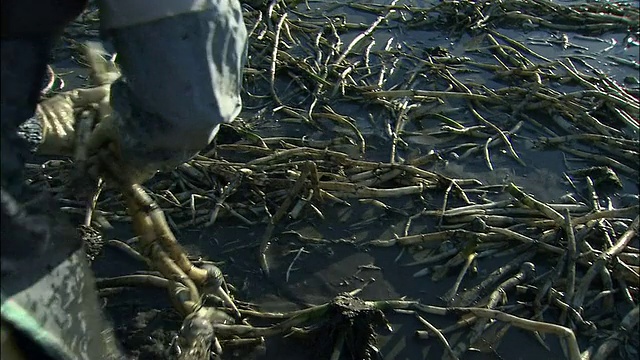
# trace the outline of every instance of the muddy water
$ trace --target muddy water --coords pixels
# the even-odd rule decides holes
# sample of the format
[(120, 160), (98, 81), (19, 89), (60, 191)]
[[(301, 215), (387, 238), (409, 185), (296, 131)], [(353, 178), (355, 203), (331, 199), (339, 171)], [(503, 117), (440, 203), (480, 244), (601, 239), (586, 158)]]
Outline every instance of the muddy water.
[[(263, 226), (247, 227), (234, 220), (220, 220), (212, 229), (192, 229), (176, 235), (192, 254), (223, 262), (222, 268), (229, 282), (237, 288), (236, 298), (253, 303), (267, 311), (285, 311), (299, 308), (301, 303), (320, 304), (330, 300), (340, 293), (353, 290), (372, 280), (359, 295), (362, 299), (420, 299), (424, 304), (442, 305), (440, 298), (451, 286), (457, 274), (451, 274), (442, 281), (432, 282), (429, 276), (414, 278), (413, 274), (421, 268), (402, 266), (412, 259), (406, 253), (396, 261), (401, 251), (396, 248), (370, 249), (357, 246), (373, 239), (391, 238), (402, 233), (406, 222), (405, 216), (360, 204), (354, 199), (350, 207), (326, 204), (321, 209), (326, 219), (310, 215), (301, 220), (290, 221), (279, 230), (294, 230), (304, 235), (333, 240), (350, 240), (338, 244), (320, 245), (301, 244), (293, 235), (278, 235), (269, 251), (272, 269), (271, 278), (265, 278), (257, 263), (258, 242), (265, 230)], [(577, 168), (588, 164), (567, 162), (560, 151), (541, 151), (532, 149), (530, 139), (540, 136), (535, 130), (526, 127), (514, 139), (514, 145), (527, 166), (522, 166), (498, 149), (493, 154), (494, 171), (489, 171), (479, 156), (460, 162), (452, 157), (432, 168), (446, 175), (459, 178), (475, 178), (488, 185), (514, 182), (542, 201), (555, 201), (572, 190), (562, 176), (568, 165)], [(179, 320), (162, 290), (144, 288), (128, 290), (117, 295), (104, 298), (105, 309), (113, 321), (125, 347), (141, 359), (162, 359), (160, 353), (179, 326)], [(438, 358), (444, 353), (438, 340), (417, 340), (412, 334), (422, 326), (409, 315), (388, 314), (394, 332), (381, 334), (379, 348), (384, 359), (415, 359)], [(545, 339), (551, 351), (545, 350), (529, 332), (511, 328), (495, 351), (471, 352), (464, 359), (516, 359), (563, 358), (558, 341), (551, 335)], [(637, 76), (637, 70), (616, 64), (606, 58), (607, 53), (637, 60), (638, 46), (622, 47), (626, 34), (608, 34), (602, 38), (610, 43), (584, 39), (568, 34), (571, 43), (588, 48), (587, 53), (596, 57), (589, 63), (621, 82), (627, 76)], [(464, 49), (475, 41), (467, 36), (456, 40), (443, 33), (400, 28), (375, 32), (376, 45), (373, 50), (381, 50), (388, 39), (418, 47), (443, 46), (454, 55), (467, 56)], [(340, 109), (356, 119), (368, 142), (367, 159), (388, 160), (392, 141), (381, 131), (383, 119), (365, 104)], [(250, 354), (231, 349), (226, 352), (226, 358), (283, 359), (318, 359), (317, 343), (299, 339), (269, 340), (265, 350)], [(145, 267), (115, 250), (107, 248), (94, 265), (97, 276), (102, 277), (129, 274)], [(402, 157), (453, 146), (447, 139), (424, 136), (406, 136), (409, 147), (399, 152)], [(312, 130), (301, 125), (284, 124), (270, 121), (267, 113), (265, 122), (254, 124), (259, 134), (295, 136), (313, 135)], [(403, 198), (392, 200), (388, 204), (412, 214), (424, 208), (440, 209), (443, 195), (426, 193), (423, 199)], [(83, 84), (85, 73), (63, 53), (57, 53), (54, 64), (57, 72), (74, 71), (65, 75), (66, 89)], [(372, 23), (376, 16), (325, 2), (309, 2), (311, 9), (332, 7), (326, 15), (346, 14), (350, 23)], [(508, 260), (500, 258), (480, 261), (478, 274), (465, 280), (461, 288), (470, 286)], [(533, 29), (525, 33), (507, 30), (501, 31), (517, 40), (552, 38), (560, 33)], [(545, 57), (554, 58), (586, 51), (576, 48), (564, 50), (558, 46), (530, 46)], [(419, 218), (413, 222), (411, 233), (433, 231), (436, 225), (432, 218)], [(125, 240), (133, 236), (128, 224), (113, 224), (117, 226), (107, 237)], [(456, 319), (432, 316), (426, 318), (439, 328), (449, 326)], [(623, 193), (638, 194), (638, 182), (625, 177)], [(426, 134), (429, 129), (437, 130), (442, 123), (423, 121), (419, 130)], [(488, 87), (501, 86), (479, 75), (469, 74), (468, 80), (486, 82)], [(397, 72), (389, 81), (389, 86), (404, 79), (403, 72)], [(253, 119), (256, 110), (244, 110), (243, 119)], [(342, 41), (348, 44), (359, 32), (342, 36)], [(289, 272), (289, 267), (301, 246), (305, 248)], [(615, 41), (618, 45), (598, 55)], [(371, 111), (374, 115), (374, 125), (367, 118)], [(427, 2), (413, 2), (424, 7)], [(457, 341), (454, 335), (449, 341)]]

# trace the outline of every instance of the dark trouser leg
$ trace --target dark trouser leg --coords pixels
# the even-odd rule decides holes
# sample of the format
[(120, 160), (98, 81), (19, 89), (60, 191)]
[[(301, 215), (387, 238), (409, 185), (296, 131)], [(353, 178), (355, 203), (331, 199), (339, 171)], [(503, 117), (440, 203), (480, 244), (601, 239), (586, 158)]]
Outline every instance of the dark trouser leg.
[(1, 134), (1, 166), (2, 188), (9, 192), (14, 196), (19, 196), (22, 182), (22, 169), (31, 149), (39, 142), (40, 130), (37, 122), (28, 120), (33, 116), (39, 96), (41, 85), (52, 44), (54, 40), (68, 22), (77, 17), (86, 6), (87, 0), (4, 0), (0, 3), (1, 73), (0, 108)]
[(1, 175), (2, 181), (0, 230), (0, 274), (2, 318), (16, 329), (21, 344), (25, 344), (24, 349), (40, 359), (40, 354), (46, 354), (53, 359), (120, 359), (114, 340), (105, 334), (108, 330), (102, 316), (93, 277), (78, 233), (52, 200), (46, 196), (36, 194), (24, 184), (22, 173), (25, 159), (29, 156), (29, 142), (17, 135), (17, 128), (33, 114), (50, 42), (44, 39), (3, 40), (0, 45), (2, 57), (0, 64), (2, 80), (1, 103)]
[[(25, 127), (25, 121), (32, 117), (38, 100), (41, 83), (52, 42), (52, 33), (34, 34), (21, 34), (15, 20), (21, 17), (7, 18), (6, 8), (18, 2), (2, 1), (2, 39), (0, 44), (1, 62), (0, 120), (1, 172), (0, 264), (1, 308), (2, 319), (15, 329), (23, 350), (29, 353), (29, 358), (45, 359), (43, 353), (54, 359), (121, 359), (112, 339), (110, 339), (100, 309), (92, 273), (87, 262), (81, 240), (74, 228), (51, 199), (35, 194), (24, 185), (23, 171), (24, 163), (30, 154), (29, 139), (38, 139), (37, 124)], [(6, 28), (11, 28), (13, 32), (7, 37)], [(13, 26), (7, 26), (6, 21), (13, 21)], [(58, 22), (60, 29), (64, 22)]]
[(20, 192), (22, 181), (22, 170), (25, 160), (30, 154), (30, 149), (34, 144), (29, 144), (29, 140), (37, 143), (39, 139), (39, 129), (35, 123), (25, 128), (25, 137), (18, 136), (18, 128), (26, 121), (32, 117), (39, 97), (41, 84), (52, 42), (50, 37), (40, 36), (31, 38), (15, 39), (2, 39), (0, 43), (1, 59), (0, 63), (1, 77), (0, 103), (1, 139), (1, 166), (2, 188), (6, 189), (17, 196)]

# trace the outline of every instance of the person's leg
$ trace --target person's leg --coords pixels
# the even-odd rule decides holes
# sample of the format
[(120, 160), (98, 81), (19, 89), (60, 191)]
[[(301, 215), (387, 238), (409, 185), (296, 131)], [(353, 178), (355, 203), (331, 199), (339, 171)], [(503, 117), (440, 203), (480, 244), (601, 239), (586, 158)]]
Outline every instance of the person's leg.
[(218, 131), (220, 124), (233, 121), (239, 114), (242, 108), (241, 95), (242, 77), (247, 51), (247, 32), (240, 4), (237, 0), (204, 1), (215, 5), (200, 11), (184, 13), (133, 26), (111, 29), (106, 34), (112, 41), (117, 53), (123, 76), (111, 86), (111, 106), (121, 117), (121, 149), (136, 168), (144, 168), (148, 163), (157, 170), (168, 171), (191, 158), (210, 143)]
[[(39, 98), (42, 81), (54, 37), (66, 23), (81, 13), (83, 2), (49, 0), (32, 3), (32, 8), (27, 7), (32, 1), (2, 1), (2, 36), (0, 40), (0, 73), (1, 77), (0, 106), (0, 168), (1, 185), (0, 208), (0, 299), (2, 320), (11, 328), (19, 346), (30, 354), (28, 358), (44, 358), (38, 354), (45, 353), (53, 359), (121, 359), (113, 340), (109, 338), (98, 300), (93, 277), (78, 233), (50, 197), (37, 195), (25, 185), (22, 172), (31, 148), (39, 142), (40, 130), (36, 121), (31, 120)], [(56, 11), (42, 14), (55, 5)], [(42, 24), (35, 21), (43, 17), (47, 19)], [(43, 28), (32, 26), (34, 21)]]
[(0, 18), (1, 83), (0, 100), (1, 142), (2, 157), (1, 167), (2, 187), (16, 196), (20, 191), (22, 180), (21, 173), (25, 159), (33, 148), (40, 142), (41, 130), (38, 123), (32, 119), (39, 98), (42, 81), (53, 43), (66, 24), (78, 16), (86, 6), (88, 0), (3, 0), (0, 4), (1, 9)]
[(1, 83), (0, 98), (1, 144), (1, 166), (2, 188), (6, 189), (16, 196), (21, 192), (22, 176), (22, 170), (25, 159), (30, 155), (30, 150), (40, 142), (40, 128), (38, 122), (31, 120), (40, 95), (40, 90), (52, 42), (52, 37), (45, 35), (26, 38), (3, 38), (0, 42), (1, 59), (0, 63)]

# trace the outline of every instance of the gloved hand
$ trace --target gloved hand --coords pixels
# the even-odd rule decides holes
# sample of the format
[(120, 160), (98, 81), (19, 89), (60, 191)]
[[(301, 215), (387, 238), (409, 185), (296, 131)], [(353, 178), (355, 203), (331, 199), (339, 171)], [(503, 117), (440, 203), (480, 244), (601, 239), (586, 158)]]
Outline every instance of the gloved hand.
[[(137, 166), (132, 164), (131, 154), (123, 157), (122, 145), (125, 135), (122, 130), (124, 122), (119, 113), (112, 108), (109, 96), (100, 103), (98, 111), (99, 120), (88, 138), (86, 143), (81, 146), (86, 146), (87, 152), (90, 156), (90, 171), (95, 177), (105, 175), (101, 168), (98, 152), (104, 151), (108, 152), (108, 157), (121, 171), (119, 175), (121, 180), (125, 179), (129, 182), (136, 183), (142, 183), (151, 178), (158, 170), (153, 166)], [(109, 95), (112, 83), (121, 77), (120, 71), (112, 60), (107, 60), (107, 53), (100, 43), (86, 42), (84, 49), (84, 55), (91, 68), (90, 80), (97, 86), (109, 86)]]
[(36, 117), (39, 121), (42, 129), (42, 141), (38, 148), (38, 153), (44, 155), (72, 156), (74, 148), (76, 144), (76, 120), (75, 115), (77, 110), (94, 105), (98, 106), (98, 113), (101, 118), (109, 112), (108, 101), (110, 88), (108, 84), (96, 87), (69, 91), (54, 96), (39, 103), (36, 109)]
[(36, 109), (36, 119), (40, 122), (42, 140), (37, 152), (43, 155), (53, 155), (72, 156), (76, 147), (81, 145), (76, 142), (84, 140), (78, 138), (78, 125), (76, 118), (77, 112), (88, 107), (97, 107), (98, 118), (93, 120), (99, 122), (110, 114), (112, 110), (109, 104), (110, 86), (120, 75), (115, 63), (105, 58), (106, 52), (101, 46), (93, 42), (88, 42), (84, 47), (84, 58), (90, 65), (90, 79), (95, 87), (84, 89), (77, 89), (61, 93), (39, 103)]
[[(90, 174), (96, 177), (105, 175), (103, 164), (100, 163), (106, 160), (113, 162), (120, 171), (117, 179), (110, 179), (120, 182), (135, 184), (141, 184), (152, 178), (158, 172), (160, 165), (152, 163), (144, 163), (132, 161), (130, 156), (123, 155), (122, 146), (124, 136), (121, 131), (123, 122), (118, 112), (112, 110), (108, 115), (100, 119), (90, 136), (86, 145), (88, 153), (92, 155), (89, 160), (89, 170)], [(98, 152), (107, 152), (107, 158), (100, 156)]]

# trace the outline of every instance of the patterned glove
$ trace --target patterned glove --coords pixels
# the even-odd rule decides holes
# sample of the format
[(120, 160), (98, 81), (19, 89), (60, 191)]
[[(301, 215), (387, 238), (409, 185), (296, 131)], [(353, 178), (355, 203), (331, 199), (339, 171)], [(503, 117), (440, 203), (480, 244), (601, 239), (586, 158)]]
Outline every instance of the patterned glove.
[(42, 141), (38, 148), (38, 153), (44, 155), (72, 156), (76, 142), (76, 130), (75, 132), (76, 120), (75, 115), (77, 110), (94, 105), (98, 107), (98, 113), (104, 116), (108, 111), (108, 101), (110, 89), (109, 85), (103, 85), (97, 87), (73, 90), (56, 95), (39, 103), (36, 109), (36, 117), (39, 121), (42, 129)]

